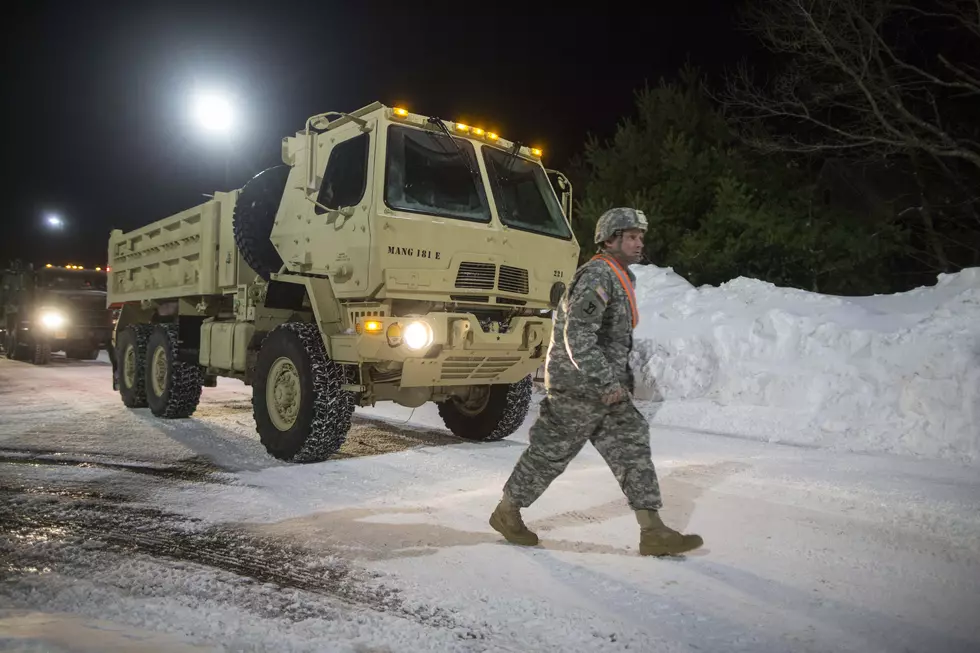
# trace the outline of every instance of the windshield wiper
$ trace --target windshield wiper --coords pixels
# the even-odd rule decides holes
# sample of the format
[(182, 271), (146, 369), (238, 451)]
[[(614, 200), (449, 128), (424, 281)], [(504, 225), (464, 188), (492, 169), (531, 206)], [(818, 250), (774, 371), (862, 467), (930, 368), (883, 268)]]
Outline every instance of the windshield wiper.
[(477, 174), (472, 168), (468, 158), (451, 134), (441, 119), (430, 117), (427, 121), (438, 126), (445, 134), (450, 141), (454, 146), (459, 156), (462, 160), (468, 171), (477, 182), (477, 183), (482, 185), (482, 181)]
[(513, 161), (520, 159), (518, 155), (521, 145), (521, 143), (515, 141), (513, 147), (507, 152), (509, 156), (506, 167), (507, 172), (509, 173), (513, 171)]
[[(499, 176), (498, 167), (494, 160), (491, 152), (490, 156), (485, 158), (485, 162), (487, 166), (488, 177), (494, 188), (498, 206), (498, 211), (504, 213), (509, 219), (511, 216), (511, 210), (505, 193), (502, 188)], [(508, 168), (507, 173), (511, 172)]]
[[(477, 184), (482, 185), (482, 181), (476, 171), (472, 169), (468, 158), (451, 134), (441, 119), (430, 117), (427, 121), (438, 126), (454, 145), (460, 157)], [(506, 198), (497, 175), (496, 169), (491, 170), (488, 168), (488, 176), (490, 183), (494, 185), (498, 191), (499, 201), (505, 213), (510, 217), (510, 208), (507, 204)], [(520, 149), (520, 144), (515, 144), (514, 150), (510, 152), (516, 159), (516, 152)]]

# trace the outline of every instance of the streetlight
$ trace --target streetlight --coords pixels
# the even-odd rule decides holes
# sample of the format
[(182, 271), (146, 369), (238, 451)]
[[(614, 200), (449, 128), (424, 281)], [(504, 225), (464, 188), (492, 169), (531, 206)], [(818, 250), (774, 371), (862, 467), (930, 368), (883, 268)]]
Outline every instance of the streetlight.
[(201, 127), (208, 131), (226, 134), (230, 132), (234, 122), (234, 112), (230, 101), (227, 97), (214, 93), (203, 93), (195, 98), (194, 113), (197, 121)]
[(64, 225), (64, 221), (61, 217), (56, 214), (48, 214), (45, 219), (46, 224), (50, 227), (54, 229), (61, 229)]
[(225, 161), (225, 186), (230, 184), (231, 135), (236, 122), (235, 112), (231, 100), (228, 96), (215, 92), (200, 92), (193, 100), (193, 114), (197, 123), (205, 131), (223, 137), (225, 149), (224, 155)]

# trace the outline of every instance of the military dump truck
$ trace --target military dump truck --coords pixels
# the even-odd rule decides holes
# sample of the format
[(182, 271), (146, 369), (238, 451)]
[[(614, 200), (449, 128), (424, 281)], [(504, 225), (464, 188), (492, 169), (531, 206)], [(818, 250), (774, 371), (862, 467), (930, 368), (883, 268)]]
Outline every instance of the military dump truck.
[[(271, 455), (289, 462), (323, 461), (343, 445), (355, 408), (389, 400), (410, 408), (434, 401), (447, 427), (460, 439), (494, 441), (512, 434), (527, 416), (532, 390), (531, 376), (546, 358), (553, 312), (576, 266), (579, 249), (570, 226), (571, 189), (563, 175), (543, 168), (540, 152), (480, 128), (424, 116), (375, 103), (352, 113), (325, 113), (308, 118), (304, 130), (282, 140), (280, 165), (259, 173), (238, 190), (214, 193), (209, 201), (130, 232), (112, 231), (109, 243), (109, 303), (121, 306), (114, 336), (119, 392), (125, 406), (146, 406), (161, 418), (184, 418), (194, 413), (204, 386), (213, 386), (219, 376), (239, 379), (251, 386), (253, 414), (259, 438)], [(559, 174), (563, 190), (554, 188), (547, 174)]]
[(52, 351), (64, 351), (67, 358), (93, 360), (97, 358), (100, 350), (111, 346), (112, 316), (106, 305), (107, 273), (100, 269), (84, 269), (79, 266), (49, 266), (35, 270), (33, 266), (17, 265), (0, 273), (0, 303), (5, 353), (8, 358), (31, 361), (35, 364), (42, 365), (49, 363)]

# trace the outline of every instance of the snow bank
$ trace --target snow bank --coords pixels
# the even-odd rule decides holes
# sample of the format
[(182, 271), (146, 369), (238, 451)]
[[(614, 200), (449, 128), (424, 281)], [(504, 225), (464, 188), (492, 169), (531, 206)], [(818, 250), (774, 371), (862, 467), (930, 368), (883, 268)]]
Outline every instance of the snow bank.
[(838, 297), (779, 287), (757, 280), (738, 278), (720, 286), (695, 287), (668, 268), (636, 266), (637, 290), (642, 318), (636, 334), (637, 398), (653, 400), (643, 405), (652, 423), (732, 433), (767, 440), (855, 451), (880, 452), (948, 459), (971, 464), (980, 464), (980, 267), (940, 276), (936, 285), (894, 295), (863, 297)]

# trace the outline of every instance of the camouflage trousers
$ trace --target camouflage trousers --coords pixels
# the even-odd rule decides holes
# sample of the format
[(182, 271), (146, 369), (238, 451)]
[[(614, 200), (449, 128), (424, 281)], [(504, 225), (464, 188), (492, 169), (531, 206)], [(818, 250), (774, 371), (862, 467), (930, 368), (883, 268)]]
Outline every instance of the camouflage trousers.
[(529, 431), (529, 447), (524, 451), (503, 489), (518, 506), (525, 507), (531, 505), (563, 471), (589, 440), (595, 447), (612, 471), (633, 510), (660, 510), (662, 503), (658, 479), (651, 457), (648, 423), (629, 400), (608, 407), (595, 399), (569, 393), (550, 392), (540, 405), (540, 415)]

